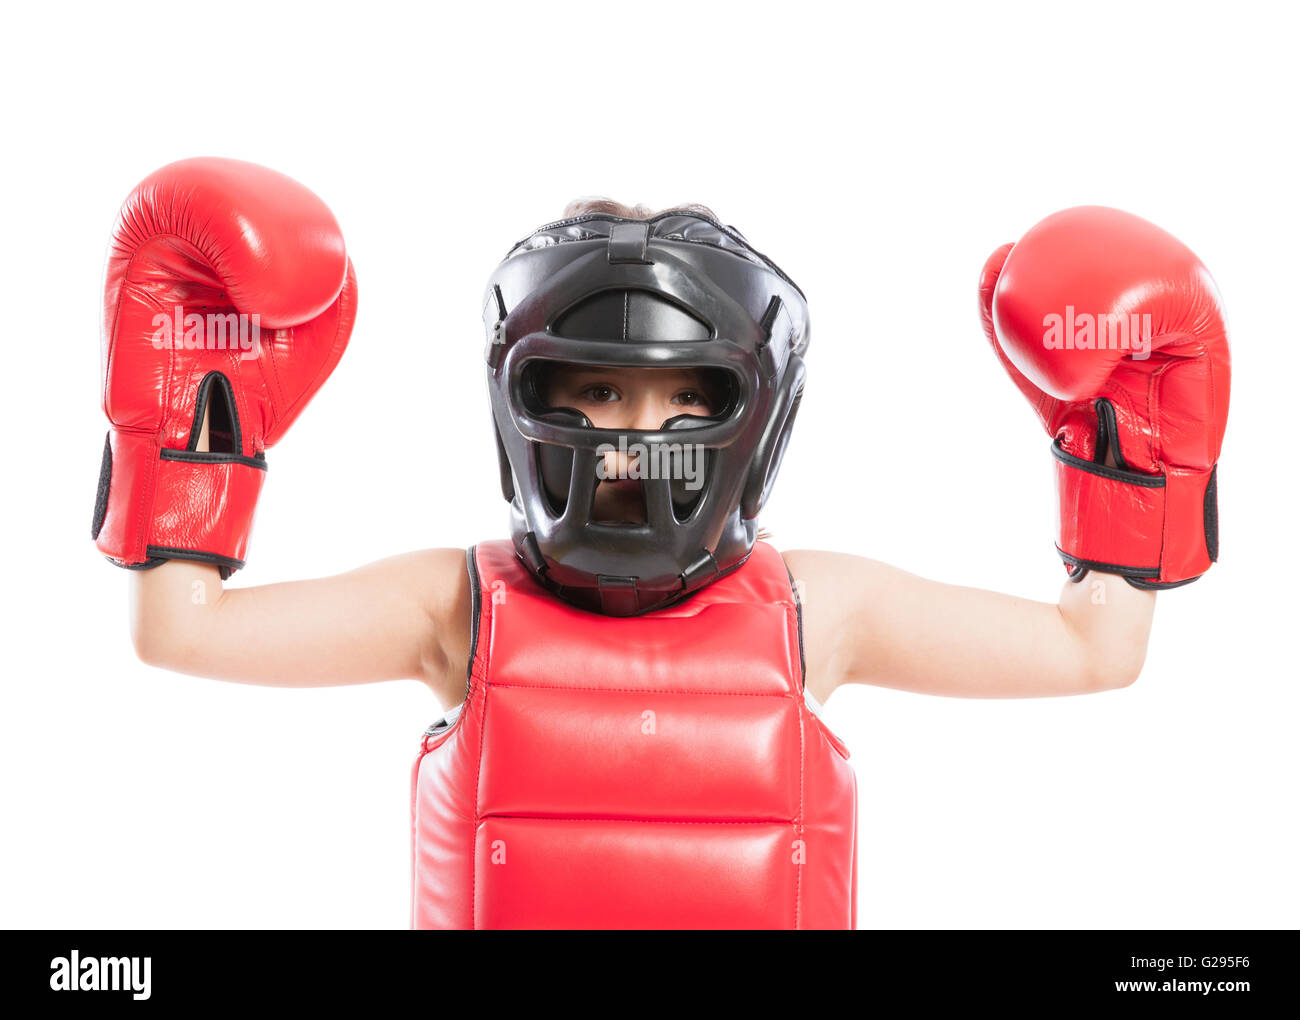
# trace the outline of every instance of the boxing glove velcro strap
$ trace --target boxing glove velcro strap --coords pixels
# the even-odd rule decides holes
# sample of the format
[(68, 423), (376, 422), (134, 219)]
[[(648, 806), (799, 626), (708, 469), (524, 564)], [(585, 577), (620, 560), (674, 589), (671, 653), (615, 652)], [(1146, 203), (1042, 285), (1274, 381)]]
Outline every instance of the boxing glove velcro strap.
[(1077, 569), (1071, 573), (1079, 580), (1088, 569), (1121, 575), (1138, 587), (1172, 587), (1195, 579), (1208, 569), (1217, 551), (1217, 515), (1214, 496), (1214, 469), (1167, 468), (1164, 475), (1149, 475), (1080, 459), (1061, 449), (1059, 440), (1052, 445), (1056, 466), (1059, 510), (1057, 548), (1066, 563)]
[(151, 567), (171, 558), (211, 563), (223, 567), (223, 576), (243, 566), (255, 508), (266, 473), (265, 458), (159, 448), (153, 436), (112, 432), (99, 488), (107, 494), (103, 513), (96, 515), (98, 549), (120, 565), (138, 569)]

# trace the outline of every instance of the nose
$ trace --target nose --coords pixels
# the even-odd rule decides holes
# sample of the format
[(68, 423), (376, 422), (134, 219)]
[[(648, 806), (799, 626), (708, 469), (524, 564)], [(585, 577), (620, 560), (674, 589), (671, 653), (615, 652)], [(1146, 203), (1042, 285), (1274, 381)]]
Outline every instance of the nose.
[(607, 408), (600, 408), (588, 415), (596, 427), (621, 431), (657, 431), (666, 420), (674, 416), (676, 411), (670, 400), (663, 400), (652, 397), (641, 397), (634, 400), (626, 400)]
[[(666, 420), (674, 415), (671, 403), (664, 402), (650, 395), (624, 405), (624, 412), (616, 423), (607, 423), (603, 427), (629, 431), (657, 431)], [(635, 449), (628, 454), (614, 450), (604, 453), (604, 470), (607, 478), (625, 478), (630, 472), (630, 466), (637, 456)]]
[(661, 400), (657, 394), (646, 393), (630, 407), (629, 421), (623, 428), (645, 431), (657, 431), (666, 419), (672, 416), (671, 401)]

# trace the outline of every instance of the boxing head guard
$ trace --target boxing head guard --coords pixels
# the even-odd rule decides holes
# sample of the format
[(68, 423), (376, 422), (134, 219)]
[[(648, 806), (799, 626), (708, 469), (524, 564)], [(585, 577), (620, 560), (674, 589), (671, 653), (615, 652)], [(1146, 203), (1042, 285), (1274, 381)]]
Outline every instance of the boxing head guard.
[[(485, 294), (488, 381), (499, 452), (503, 493), (510, 505), (513, 546), (533, 575), (556, 595), (582, 608), (613, 616), (632, 616), (674, 603), (742, 564), (754, 546), (758, 515), (775, 479), (802, 393), (805, 374), (802, 356), (810, 337), (804, 294), (772, 261), (757, 251), (733, 228), (684, 210), (668, 210), (645, 220), (591, 213), (545, 225), (515, 245), (493, 272)], [(547, 406), (545, 375), (555, 364), (697, 369), (717, 385), (709, 416), (684, 414), (669, 418), (655, 431), (596, 428), (578, 409)], [(645, 503), (644, 522), (602, 521), (592, 515), (607, 450), (629, 450), (637, 467)]]

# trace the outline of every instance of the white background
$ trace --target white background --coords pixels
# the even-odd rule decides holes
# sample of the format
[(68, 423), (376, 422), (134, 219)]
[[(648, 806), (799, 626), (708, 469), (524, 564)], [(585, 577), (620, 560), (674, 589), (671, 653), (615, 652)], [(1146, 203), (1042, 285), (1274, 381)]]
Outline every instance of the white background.
[(514, 241), (586, 193), (657, 206), (702, 201), (780, 263), (809, 294), (813, 325), (808, 393), (765, 523), (779, 548), (822, 547), (872, 556), (927, 576), (1055, 602), (1060, 584), (1048, 439), (985, 345), (976, 316), (976, 278), (987, 253), (1060, 207), (1113, 204), (1155, 221), (1193, 247), (1215, 274), (1228, 308), (1234, 367), (1232, 409), (1220, 467), (1222, 562), (1197, 584), (1161, 595), (1145, 672), (1131, 689), (1059, 700), (960, 701), (858, 687), (835, 694), (827, 718), (851, 747), (860, 785), (861, 927), (1294, 927), (1300, 920), (1296, 857), (1295, 432), (1297, 245), (1295, 24), (1282, 5), (1018, 5), (678, 4), (644, 4), (93, 5), (52, 15), (31, 4), (7, 9), (3, 89), (3, 366), (5, 575), (0, 703), (0, 925), (48, 927), (405, 927), (409, 900), (409, 769), (436, 702), (416, 681), (322, 690), (276, 690), (189, 678), (139, 665), (127, 638), (126, 577), (95, 552), (88, 533), (105, 426), (99, 406), (98, 322), (104, 252), (118, 205), (138, 179), (171, 160), (210, 153), (261, 162), (300, 179), (329, 203), (342, 225), (360, 278), (360, 312), (351, 346), (334, 375), (271, 458), (243, 585), (327, 574), (403, 550), (505, 536), (483, 381), (479, 299), (489, 270)]

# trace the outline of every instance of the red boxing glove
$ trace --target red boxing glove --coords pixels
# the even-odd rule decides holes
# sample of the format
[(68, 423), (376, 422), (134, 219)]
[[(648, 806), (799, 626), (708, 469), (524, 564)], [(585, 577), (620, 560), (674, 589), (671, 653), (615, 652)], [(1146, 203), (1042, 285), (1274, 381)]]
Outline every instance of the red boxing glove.
[[(106, 271), (102, 350), (103, 408), (112, 425), (106, 443), (92, 530), (98, 549), (122, 566), (141, 570), (175, 558), (218, 564), (224, 577), (242, 566), (256, 503), (266, 469), (264, 451), (283, 435), (336, 365), (348, 342), (356, 311), (356, 283), (337, 221), (317, 196), (287, 176), (247, 162), (198, 157), (168, 165), (145, 179), (126, 200), (115, 228)], [(205, 410), (209, 416), (209, 451), (196, 452)]]
[(1147, 221), (1115, 209), (1091, 206), (1067, 209), (1044, 219), (1015, 244), (1002, 246), (986, 262), (979, 287), (983, 326), (1002, 364), (1035, 409), (1054, 440), (1060, 513), (1057, 547), (1075, 581), (1090, 569), (1121, 575), (1137, 588), (1160, 589), (1191, 582), (1207, 570), (1218, 554), (1215, 471), (1229, 404), (1230, 362), (1224, 315), (1214, 280), (1195, 255), (1178, 240)]

